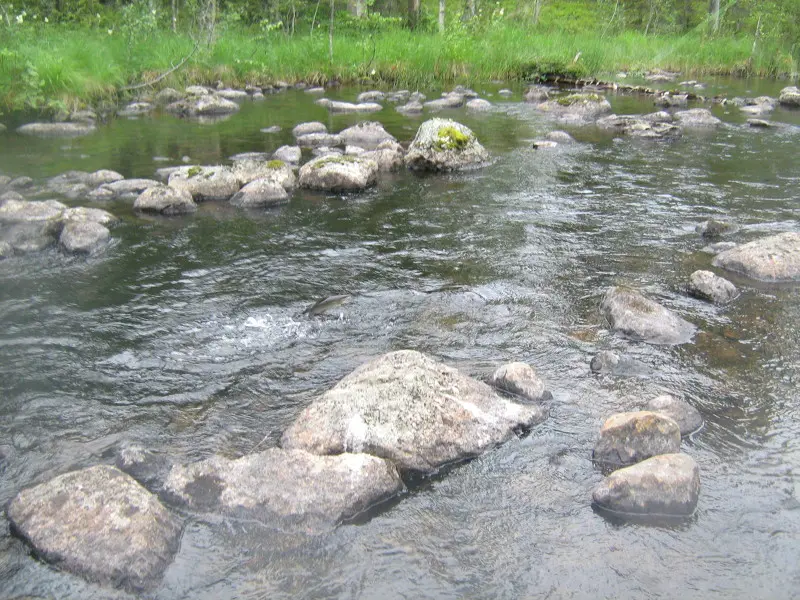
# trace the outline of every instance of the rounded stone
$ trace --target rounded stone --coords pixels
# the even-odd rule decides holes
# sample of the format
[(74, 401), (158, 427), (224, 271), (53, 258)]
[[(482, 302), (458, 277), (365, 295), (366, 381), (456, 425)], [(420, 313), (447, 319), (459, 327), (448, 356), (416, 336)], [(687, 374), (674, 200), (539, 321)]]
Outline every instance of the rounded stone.
[(187, 191), (174, 188), (159, 184), (151, 187), (147, 189), (139, 195), (134, 203), (134, 210), (149, 213), (156, 213), (164, 215), (177, 215), (191, 213), (197, 210), (197, 206), (193, 200), (191, 194)]
[(530, 365), (520, 362), (514, 362), (502, 366), (497, 369), (492, 376), (491, 383), (498, 388), (529, 401), (536, 402), (541, 401), (545, 394), (545, 384)]
[(800, 281), (800, 234), (795, 232), (788, 232), (759, 239), (719, 253), (712, 262), (714, 266), (738, 273), (754, 279), (769, 282)]
[(657, 397), (648, 402), (645, 408), (648, 411), (655, 412), (666, 416), (674, 420), (678, 425), (680, 430), (681, 436), (685, 436), (699, 430), (703, 425), (704, 421), (699, 411), (685, 401), (674, 397), (668, 394), (664, 394)]
[(670, 345), (686, 343), (692, 339), (696, 330), (694, 326), (676, 315), (656, 302), (631, 289), (623, 287), (612, 287), (607, 291), (601, 304), (601, 311), (612, 329), (631, 338), (649, 343)]
[(612, 470), (636, 463), (656, 455), (680, 452), (681, 433), (678, 424), (670, 418), (658, 413), (646, 411), (613, 414), (603, 424), (593, 452), (593, 460), (605, 469)]
[(104, 226), (96, 221), (70, 221), (66, 223), (59, 238), (60, 245), (68, 252), (75, 254), (87, 254), (95, 252), (107, 242), (110, 238), (110, 231)]
[(687, 292), (692, 296), (718, 304), (726, 304), (738, 296), (738, 291), (733, 283), (706, 270), (699, 270), (692, 273), (687, 288)]

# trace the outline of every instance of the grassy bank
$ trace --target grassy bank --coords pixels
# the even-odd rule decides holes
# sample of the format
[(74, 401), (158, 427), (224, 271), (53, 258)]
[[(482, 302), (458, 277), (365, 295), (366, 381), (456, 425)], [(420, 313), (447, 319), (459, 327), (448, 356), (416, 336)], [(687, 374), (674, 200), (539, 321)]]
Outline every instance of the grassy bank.
[[(695, 34), (680, 36), (647, 36), (631, 32), (605, 36), (598, 34), (538, 33), (508, 24), (479, 33), (452, 33), (444, 36), (393, 29), (374, 34), (336, 33), (333, 62), (329, 62), (328, 39), (324, 33), (290, 37), (280, 34), (266, 35), (240, 27), (220, 31), (212, 47), (198, 48), (186, 64), (159, 83), (160, 87), (221, 80), (232, 85), (279, 80), (321, 83), (332, 80), (421, 88), (438, 83), (467, 83), (492, 80), (524, 80), (549, 71), (598, 76), (623, 70), (642, 72), (657, 68), (681, 71), (687, 75), (720, 74), (775, 76), (797, 72), (797, 64), (784, 48), (758, 44), (754, 51), (752, 37), (705, 39)], [(120, 88), (150, 80), (174, 66), (195, 47), (190, 37), (160, 30), (138, 38), (114, 31), (40, 24), (6, 35), (0, 50), (0, 110), (28, 107), (70, 107), (105, 99), (117, 99)]]

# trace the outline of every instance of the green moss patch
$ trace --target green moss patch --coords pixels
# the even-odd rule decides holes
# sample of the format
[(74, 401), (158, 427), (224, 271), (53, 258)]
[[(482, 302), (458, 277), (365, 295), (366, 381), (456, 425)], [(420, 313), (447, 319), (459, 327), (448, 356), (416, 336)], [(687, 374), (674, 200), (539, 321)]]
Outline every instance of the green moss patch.
[(571, 106), (577, 103), (596, 102), (600, 102), (603, 100), (603, 96), (595, 93), (591, 93), (587, 94), (572, 94), (558, 98), (556, 101), (560, 106)]
[(271, 169), (279, 169), (284, 167), (285, 165), (284, 161), (275, 159), (277, 160), (272, 160), (268, 161), (266, 166)]
[(463, 150), (467, 147), (471, 140), (471, 136), (452, 126), (444, 126), (439, 129), (437, 133), (437, 138), (434, 142), (434, 149), (439, 151), (452, 150)]
[(191, 178), (196, 176), (202, 173), (203, 171), (202, 167), (194, 166), (188, 169), (187, 174), (187, 178)]

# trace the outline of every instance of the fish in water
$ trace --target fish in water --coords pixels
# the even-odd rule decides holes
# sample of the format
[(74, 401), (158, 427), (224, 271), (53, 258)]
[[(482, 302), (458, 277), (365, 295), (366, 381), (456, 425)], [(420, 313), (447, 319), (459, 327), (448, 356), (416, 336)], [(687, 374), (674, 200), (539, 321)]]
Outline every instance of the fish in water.
[(344, 294), (346, 295), (336, 295), (327, 297), (320, 300), (305, 309), (302, 314), (310, 316), (315, 316), (322, 315), (330, 309), (340, 305), (350, 298), (350, 295)]

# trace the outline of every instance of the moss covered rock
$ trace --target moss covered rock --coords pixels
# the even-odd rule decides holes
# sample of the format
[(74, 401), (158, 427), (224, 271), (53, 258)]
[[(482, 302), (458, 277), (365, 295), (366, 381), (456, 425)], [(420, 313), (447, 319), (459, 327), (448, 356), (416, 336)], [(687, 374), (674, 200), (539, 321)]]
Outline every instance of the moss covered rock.
[(472, 131), (464, 125), (448, 119), (431, 119), (421, 125), (405, 157), (406, 166), (412, 170), (435, 171), (449, 171), (480, 167), (489, 160), (489, 155), (485, 148), (480, 144)]

